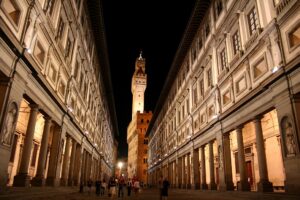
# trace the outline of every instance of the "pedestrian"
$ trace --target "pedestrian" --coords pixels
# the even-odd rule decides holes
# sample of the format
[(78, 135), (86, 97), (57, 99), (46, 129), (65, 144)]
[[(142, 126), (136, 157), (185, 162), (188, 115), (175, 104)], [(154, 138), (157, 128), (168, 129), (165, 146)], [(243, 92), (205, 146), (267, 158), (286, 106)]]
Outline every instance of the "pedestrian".
[(140, 183), (138, 179), (137, 178), (134, 182), (134, 191), (136, 196), (137, 196), (140, 188)]
[(84, 185), (82, 180), (80, 183), (80, 188), (79, 192), (82, 193), (84, 192)]
[(159, 191), (160, 200), (162, 200), (162, 196), (163, 182), (163, 176), (161, 175), (158, 181), (158, 185)]
[(96, 195), (99, 196), (100, 195), (101, 185), (101, 181), (99, 180), (98, 179), (95, 183), (96, 191)]
[(119, 179), (118, 184), (118, 197), (121, 197), (119, 196), (123, 197), (124, 196), (124, 192), (123, 189), (125, 186), (125, 181), (123, 176), (122, 175)]
[(165, 200), (169, 199), (168, 198), (168, 189), (170, 185), (168, 180), (166, 179), (168, 178), (164, 178), (163, 182), (162, 185), (163, 183), (162, 194), (162, 198)]
[(129, 177), (127, 184), (127, 195), (130, 196), (131, 194), (132, 184), (133, 186), (132, 181)]
[(113, 200), (116, 194), (116, 179), (115, 181), (114, 177), (111, 177), (108, 184), (109, 190), (109, 195)]
[(91, 179), (89, 179), (87, 183), (88, 189), (88, 193), (90, 194), (92, 189), (92, 185), (93, 183)]
[(104, 178), (101, 184), (101, 189), (100, 194), (102, 197), (105, 193), (107, 186), (105, 179)]

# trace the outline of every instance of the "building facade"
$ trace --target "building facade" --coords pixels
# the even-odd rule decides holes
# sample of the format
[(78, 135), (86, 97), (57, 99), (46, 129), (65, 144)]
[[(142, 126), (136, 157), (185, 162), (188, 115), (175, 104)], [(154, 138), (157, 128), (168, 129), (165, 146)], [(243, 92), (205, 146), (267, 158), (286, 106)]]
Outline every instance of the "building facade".
[(210, 1), (198, 0), (174, 60), (165, 86), (156, 108), (147, 132), (149, 137), (148, 178), (149, 184), (156, 184), (160, 175), (168, 177), (173, 187), (185, 188), (229, 190), (276, 191), (285, 191), (291, 193), (300, 193), (300, 156), (299, 152), (300, 124), (300, 2), (295, 0), (243, 0), (239, 1), (229, 0), (216, 0)]
[(130, 178), (138, 178), (142, 183), (147, 183), (147, 153), (148, 149), (147, 145), (148, 143), (148, 139), (145, 135), (150, 121), (152, 116), (152, 112), (144, 112), (144, 94), (146, 89), (147, 83), (147, 76), (145, 72), (145, 60), (140, 53), (140, 57), (136, 59), (135, 67), (135, 71), (132, 78), (132, 82), (131, 89), (133, 98), (132, 101), (132, 119), (127, 129), (128, 156), (128, 166), (127, 164), (128, 176)]
[(105, 35), (100, 1), (70, 0), (66, 1), (48, 0), (2, 0), (0, 4), (0, 36), (0, 78), (1, 82), (0, 109), (0, 187), (10, 186), (49, 185), (76, 185), (81, 181), (85, 182), (89, 179), (95, 180), (104, 177), (111, 176), (116, 157), (116, 137), (118, 133), (110, 82), (108, 61), (105, 43)]

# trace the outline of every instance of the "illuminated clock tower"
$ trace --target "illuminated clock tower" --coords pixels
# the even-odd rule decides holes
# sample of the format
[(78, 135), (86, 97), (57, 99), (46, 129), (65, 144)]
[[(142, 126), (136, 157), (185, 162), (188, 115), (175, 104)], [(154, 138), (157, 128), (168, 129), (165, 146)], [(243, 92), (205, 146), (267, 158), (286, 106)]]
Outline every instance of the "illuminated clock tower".
[(142, 52), (141, 52), (139, 57), (136, 60), (135, 67), (135, 71), (132, 78), (132, 82), (131, 89), (133, 97), (132, 102), (132, 119), (138, 111), (141, 113), (145, 112), (144, 111), (144, 94), (146, 89), (147, 83), (147, 76), (145, 72), (145, 60), (142, 56)]

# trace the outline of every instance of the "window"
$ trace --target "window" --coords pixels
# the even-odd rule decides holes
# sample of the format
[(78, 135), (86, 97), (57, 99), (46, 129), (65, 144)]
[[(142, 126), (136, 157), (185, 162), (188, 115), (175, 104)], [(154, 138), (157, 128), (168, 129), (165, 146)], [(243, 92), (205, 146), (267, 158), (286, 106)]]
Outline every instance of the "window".
[(76, 4), (78, 9), (79, 9), (81, 1), (82, 0), (76, 0)]
[(235, 55), (239, 52), (241, 48), (240, 41), (239, 31), (237, 31), (233, 34), (232, 39), (233, 45), (234, 55)]
[(53, 83), (55, 83), (56, 82), (57, 72), (55, 68), (52, 63), (51, 63), (49, 67), (48, 76), (50, 78)]
[(209, 20), (205, 25), (205, 35), (207, 38), (210, 33), (210, 29)]
[(212, 86), (212, 70), (210, 67), (207, 71), (207, 86), (210, 87)]
[(37, 40), (36, 45), (34, 49), (34, 55), (37, 59), (43, 66), (45, 59), (46, 54), (45, 56), (45, 51), (43, 47), (39, 41), (38, 42)]
[(34, 144), (32, 155), (31, 161), (31, 165), (29, 166), (34, 167), (35, 167), (36, 161), (37, 156), (38, 146), (37, 144)]
[(225, 47), (220, 53), (220, 57), (221, 65), (220, 72), (222, 72), (227, 66), (227, 57)]
[(216, 0), (215, 3), (215, 7), (216, 17), (218, 17), (221, 13), (223, 9), (223, 7), (222, 0)]
[(249, 13), (248, 16), (248, 20), (250, 35), (253, 35), (255, 33), (259, 26), (258, 18), (257, 13), (255, 7), (253, 7)]
[(202, 35), (199, 35), (198, 41), (198, 45), (199, 51), (201, 50), (203, 46)]
[(46, 5), (45, 10), (45, 11), (49, 13), (49, 15), (52, 15), (54, 8), (55, 0), (48, 0), (45, 5)]
[(222, 98), (223, 104), (224, 106), (231, 102), (231, 94), (229, 90), (228, 90), (223, 94)]
[(71, 49), (71, 42), (69, 38), (67, 40), (65, 51), (65, 55), (68, 56), (69, 56)]
[(74, 77), (76, 81), (78, 77), (79, 65), (80, 67), (80, 65), (78, 60), (76, 60), (74, 71)]
[(289, 32), (289, 36), (288, 40), (289, 38), (290, 47), (294, 47), (300, 45), (300, 23), (297, 28), (295, 28), (290, 34)]
[(267, 64), (265, 59), (264, 57), (262, 58), (254, 64), (253, 69), (254, 80), (255, 79), (257, 79), (258, 78), (267, 72), (268, 68), (267, 69)]
[(21, 12), (21, 11), (18, 5), (15, 0), (8, 0), (3, 2), (6, 2), (1, 5), (3, 5), (3, 9), (6, 11), (10, 18), (17, 27), (18, 25), (20, 20)]
[(66, 96), (65, 95), (66, 86), (65, 83), (62, 82), (61, 81), (58, 89), (58, 91), (62, 96)]
[(197, 92), (197, 88), (196, 86), (193, 90), (193, 100), (194, 104), (196, 104), (198, 100)]
[(64, 29), (64, 24), (65, 26), (63, 19), (60, 17), (58, 24), (57, 32), (57, 36), (60, 40), (62, 37)]
[(192, 53), (191, 51), (192, 57), (192, 61), (196, 61), (195, 60), (197, 56), (196, 48), (195, 45), (193, 49), (192, 47)]
[(203, 79), (201, 79), (199, 84), (200, 86), (200, 96), (204, 96), (204, 83)]

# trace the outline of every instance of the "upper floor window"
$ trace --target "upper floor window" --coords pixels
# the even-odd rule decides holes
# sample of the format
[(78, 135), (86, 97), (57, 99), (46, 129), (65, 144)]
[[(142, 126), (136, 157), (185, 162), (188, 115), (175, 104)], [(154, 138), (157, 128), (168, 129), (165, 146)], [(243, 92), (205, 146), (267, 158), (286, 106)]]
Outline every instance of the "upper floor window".
[(221, 71), (223, 71), (227, 66), (227, 57), (225, 47), (220, 53), (220, 63), (221, 61), (220, 65), (221, 63), (220, 70)]
[(58, 91), (64, 98), (65, 95), (66, 87), (65, 83), (61, 81), (59, 85)]
[(210, 26), (209, 19), (205, 25), (205, 38), (206, 36), (207, 38), (210, 33)]
[(71, 41), (68, 37), (65, 50), (65, 56), (69, 56), (71, 49)]
[(62, 18), (60, 17), (59, 19), (57, 31), (57, 37), (61, 39), (62, 37), (65, 25), (65, 24)]
[(234, 55), (238, 53), (240, 51), (241, 47), (240, 40), (239, 31), (237, 31), (233, 34), (232, 39), (233, 45)]
[(17, 3), (16, 4), (16, 0), (7, 0), (2, 3), (2, 6), (5, 11), (9, 16), (10, 18), (17, 27), (19, 24), (21, 13), (21, 11)]
[(289, 38), (287, 39), (289, 39), (290, 47), (294, 47), (300, 45), (300, 23), (297, 28), (293, 29), (288, 35)]
[(216, 17), (218, 17), (221, 13), (223, 9), (223, 7), (222, 0), (216, 0), (214, 5), (215, 7)]
[(45, 5), (45, 11), (49, 13), (49, 15), (53, 15), (52, 14), (54, 10), (55, 0), (47, 0), (46, 5), (45, 3), (46, 7)]
[(257, 8), (253, 7), (250, 12), (249, 12), (247, 16), (248, 20), (249, 29), (250, 33), (250, 35), (253, 35), (255, 33), (259, 26), (259, 23), (256, 9)]
[(200, 89), (200, 96), (204, 96), (204, 82), (202, 78), (199, 83)]
[(38, 40), (36, 43), (36, 45), (34, 49), (34, 55), (41, 64), (43, 65), (46, 57), (46, 53), (43, 46), (42, 45)]
[(79, 9), (81, 1), (82, 0), (76, 0), (76, 4), (78, 9)]
[(193, 90), (193, 102), (195, 105), (198, 100), (197, 92), (197, 88), (196, 86)]
[(210, 87), (212, 86), (212, 70), (210, 67), (207, 71), (207, 86)]

